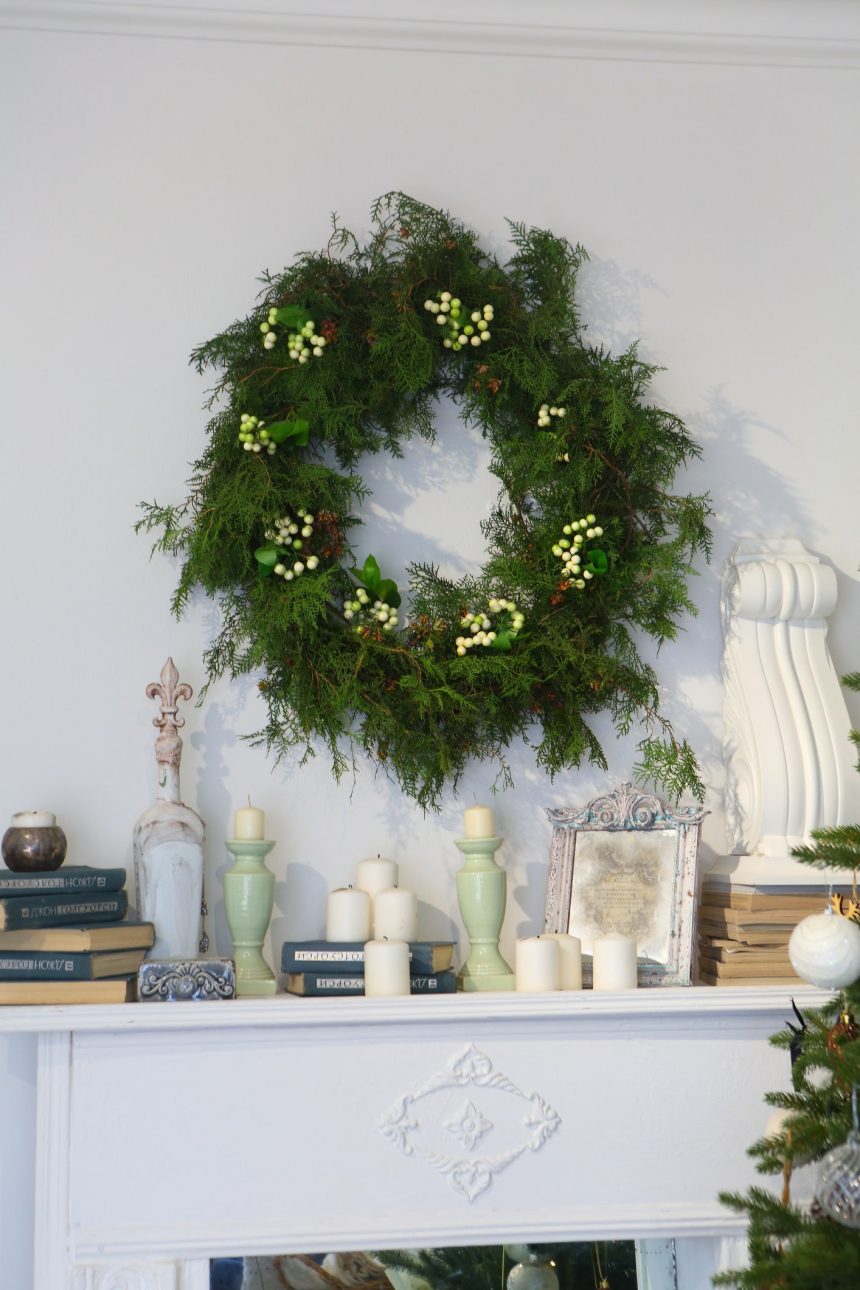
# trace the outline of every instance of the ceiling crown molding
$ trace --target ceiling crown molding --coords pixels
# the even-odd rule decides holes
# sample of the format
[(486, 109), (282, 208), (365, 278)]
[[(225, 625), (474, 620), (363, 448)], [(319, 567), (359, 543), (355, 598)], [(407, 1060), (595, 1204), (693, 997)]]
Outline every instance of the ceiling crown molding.
[(176, 0), (171, 4), (121, 0), (0, 0), (0, 28), (25, 31), (209, 41), (525, 57), (850, 69), (860, 69), (860, 7), (852, 0), (819, 0), (813, 5), (791, 0), (667, 0), (537, 0), (470, 0), (466, 10), (458, 0), (375, 0), (321, 0), (326, 12), (309, 12), (309, 0), (260, 0), (260, 7), (199, 0)]

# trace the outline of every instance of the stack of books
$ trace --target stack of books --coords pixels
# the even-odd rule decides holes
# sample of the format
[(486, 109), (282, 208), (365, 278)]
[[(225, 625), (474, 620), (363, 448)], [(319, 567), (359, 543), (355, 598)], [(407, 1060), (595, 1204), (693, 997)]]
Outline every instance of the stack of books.
[(704, 984), (723, 986), (797, 985), (800, 979), (793, 970), (788, 955), (788, 941), (797, 923), (806, 916), (823, 912), (827, 901), (823, 892), (757, 888), (749, 886), (706, 885), (698, 914), (700, 979)]
[[(320, 940), (283, 943), (280, 969), (285, 975), (285, 988), (288, 993), (307, 997), (364, 995), (364, 945), (360, 943), (337, 943)], [(456, 992), (456, 977), (452, 969), (454, 946), (453, 942), (415, 942), (410, 945), (411, 994), (426, 995)]]
[(137, 968), (154, 941), (154, 924), (127, 918), (126, 869), (99, 869), (86, 866), (67, 866), (51, 872), (25, 873), (0, 870), (0, 1004), (62, 1004), (123, 1002), (134, 999)]

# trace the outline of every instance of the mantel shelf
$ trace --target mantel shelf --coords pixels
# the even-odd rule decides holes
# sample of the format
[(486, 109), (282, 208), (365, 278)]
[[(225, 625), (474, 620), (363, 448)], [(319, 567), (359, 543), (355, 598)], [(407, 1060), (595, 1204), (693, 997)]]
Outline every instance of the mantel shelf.
[(302, 999), (283, 994), (272, 998), (235, 1000), (218, 1003), (188, 1003), (10, 1007), (0, 1008), (0, 1032), (141, 1032), (270, 1029), (291, 1030), (323, 1027), (418, 1026), (439, 1022), (468, 1024), (497, 1021), (528, 1023), (625, 1018), (631, 1020), (711, 1019), (743, 1017), (764, 1019), (773, 1015), (779, 1026), (793, 996), (802, 996), (804, 1007), (821, 1007), (832, 995), (799, 982), (796, 986), (721, 988), (695, 986), (658, 988), (624, 992), (567, 992), (544, 994), (493, 993), (448, 995), (435, 998), (329, 999)]

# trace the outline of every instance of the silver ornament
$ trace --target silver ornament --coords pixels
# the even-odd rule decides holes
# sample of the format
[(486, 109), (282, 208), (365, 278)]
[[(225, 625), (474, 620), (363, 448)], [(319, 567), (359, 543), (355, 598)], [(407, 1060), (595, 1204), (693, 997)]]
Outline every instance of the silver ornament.
[(858, 1125), (857, 1086), (854, 1086), (852, 1096), (853, 1126), (845, 1143), (831, 1150), (821, 1161), (815, 1193), (817, 1201), (826, 1215), (842, 1225), (860, 1231), (860, 1131)]
[(559, 1281), (551, 1260), (545, 1255), (530, 1252), (526, 1259), (516, 1264), (509, 1273), (506, 1283), (507, 1290), (559, 1290)]

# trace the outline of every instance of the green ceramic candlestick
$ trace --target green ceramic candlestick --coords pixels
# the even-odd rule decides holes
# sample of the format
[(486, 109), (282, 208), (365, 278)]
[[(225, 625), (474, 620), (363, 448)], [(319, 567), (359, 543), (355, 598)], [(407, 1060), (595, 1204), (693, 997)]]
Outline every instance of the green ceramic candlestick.
[(236, 969), (236, 987), (238, 995), (274, 995), (276, 991), (276, 977), (262, 955), (262, 946), (272, 914), (275, 876), (265, 865), (265, 858), (275, 845), (272, 841), (236, 839), (225, 842), (236, 861), (224, 876), (224, 897), (226, 917), (231, 931)]
[(456, 844), (467, 860), (455, 877), (461, 914), (470, 942), (470, 954), (458, 976), (458, 989), (466, 991), (515, 989), (515, 976), (499, 951), (498, 942), (506, 906), (506, 874), (495, 861), (494, 854), (503, 841), (497, 837), (458, 839)]

